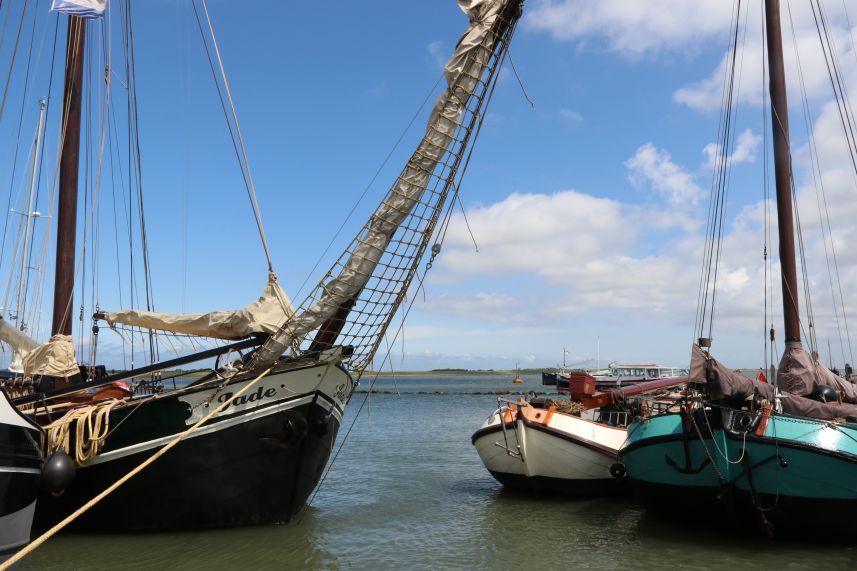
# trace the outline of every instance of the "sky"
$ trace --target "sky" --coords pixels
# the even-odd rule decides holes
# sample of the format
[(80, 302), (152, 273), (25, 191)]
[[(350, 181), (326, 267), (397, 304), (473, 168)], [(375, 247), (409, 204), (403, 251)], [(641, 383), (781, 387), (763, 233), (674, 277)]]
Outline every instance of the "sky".
[[(639, 362), (686, 367), (692, 343), (723, 87), (734, 5), (720, 0), (583, 1), (528, 0), (461, 188), (464, 216), (458, 208), (441, 251), (421, 290), (410, 292), (413, 306), (383, 367), (396, 370), (512, 368)], [(274, 267), (286, 292), (299, 303), (382, 198), (418, 142), (446, 60), (468, 22), (453, 0), (300, 3), (254, 1), (236, 11), (234, 1), (207, 1), (246, 147)], [(165, 311), (201, 311), (243, 307), (266, 285), (266, 263), (189, 2), (149, 0), (133, 4), (140, 142), (148, 242), (156, 307)], [(840, 364), (852, 359), (845, 328), (847, 318), (856, 327), (855, 172), (843, 140), (809, 2), (783, 1), (782, 18), (791, 118), (794, 177), (808, 261), (815, 329), (823, 358)], [(760, 2), (743, 2), (735, 132), (730, 154), (730, 187), (712, 352), (729, 366), (765, 366), (768, 329), (772, 322), (782, 338), (780, 292), (765, 277), (765, 215), (767, 145)], [(857, 81), (857, 8), (836, 0), (822, 4), (846, 86)], [(26, 140), (35, 130), (38, 93), (48, 84), (34, 82), (26, 95), (12, 91), (0, 121), (0, 149), (7, 158), (20, 116)], [(119, 297), (113, 275), (128, 264), (103, 247), (96, 291), (78, 296), (102, 308), (127, 307), (130, 294)], [(34, 28), (39, 65), (30, 72), (47, 76), (57, 15), (47, 13), (47, 2), (35, 2), (41, 9)], [(108, 330), (100, 334), (102, 358), (115, 358), (123, 340)], [(5, 73), (14, 35), (0, 31), (0, 71)], [(20, 201), (21, 178), (1, 180)], [(827, 270), (834, 250), (840, 276), (832, 281)], [(21, 14), (2, 4), (0, 24)], [(46, 154), (56, 156), (56, 137), (47, 136)], [(8, 261), (0, 261), (0, 276), (7, 281)], [(103, 77), (104, 60), (98, 61), (93, 77)], [(817, 202), (827, 203), (825, 218), (819, 218)], [(101, 33), (120, 23), (115, 14)], [(24, 71), (19, 61), (9, 85)], [(105, 221), (101, 234), (115, 233)]]

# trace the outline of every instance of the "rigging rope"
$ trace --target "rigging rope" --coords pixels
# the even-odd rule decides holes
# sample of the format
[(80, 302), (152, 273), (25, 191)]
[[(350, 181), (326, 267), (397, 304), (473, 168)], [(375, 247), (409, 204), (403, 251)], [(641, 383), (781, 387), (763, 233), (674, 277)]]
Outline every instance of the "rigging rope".
[[(239, 160), (239, 166), (246, 188), (268, 266), (268, 272), (274, 272), (265, 234), (260, 210), (244, 142), (223, 63), (205, 0), (200, 0), (219, 67), (224, 89), (228, 100), (231, 117), (226, 113), (223, 97), (203, 30), (196, 4), (196, 0), (192, 0), (192, 5), (197, 21), (203, 43), (227, 123), (228, 128), (236, 154)], [(235, 134), (232, 128), (233, 122), (235, 127)]]

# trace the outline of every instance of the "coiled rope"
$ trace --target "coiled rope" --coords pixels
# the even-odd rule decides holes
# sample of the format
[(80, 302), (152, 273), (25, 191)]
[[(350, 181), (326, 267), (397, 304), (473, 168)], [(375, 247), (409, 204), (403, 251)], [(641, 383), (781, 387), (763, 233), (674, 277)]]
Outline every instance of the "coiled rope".
[(103, 499), (132, 477), (144, 469), (196, 430), (214, 416), (219, 413), (232, 403), (234, 399), (246, 392), (256, 384), (270, 372), (271, 366), (234, 394), (233, 398), (227, 399), (207, 415), (185, 431), (181, 433), (177, 437), (131, 471), (77, 510), (33, 541), (30, 544), (0, 565), (0, 571), (5, 571), (19, 561)]
[[(75, 461), (78, 466), (88, 466), (99, 452), (109, 430), (109, 417), (111, 410), (123, 401), (116, 399), (111, 399), (100, 403), (76, 408), (69, 411), (62, 417), (45, 427), (42, 439), (42, 448), (45, 452), (45, 458), (60, 449), (67, 451)], [(72, 430), (74, 430), (75, 438), (73, 450), (70, 443)]]

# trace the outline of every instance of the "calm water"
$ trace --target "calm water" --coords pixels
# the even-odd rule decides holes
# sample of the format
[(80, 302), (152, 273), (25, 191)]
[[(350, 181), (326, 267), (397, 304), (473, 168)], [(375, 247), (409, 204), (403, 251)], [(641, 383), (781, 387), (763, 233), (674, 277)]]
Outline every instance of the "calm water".
[[(497, 405), (494, 395), (455, 393), (503, 390), (543, 390), (537, 376), (527, 377), (525, 385), (512, 385), (508, 376), (488, 377), (415, 377), (397, 379), (398, 394), (379, 394), (369, 397), (333, 468), (301, 520), (287, 525), (200, 533), (101, 536), (58, 535), (22, 562), (20, 569), (68, 570), (73, 569), (339, 569), (343, 570), (526, 569), (852, 569), (857, 559), (856, 548), (773, 543), (668, 524), (649, 517), (631, 498), (574, 500), (507, 492), (486, 472), (470, 442), (470, 436)], [(340, 434), (340, 442), (367, 395), (355, 394)], [(375, 388), (394, 390), (392, 379), (383, 379)]]

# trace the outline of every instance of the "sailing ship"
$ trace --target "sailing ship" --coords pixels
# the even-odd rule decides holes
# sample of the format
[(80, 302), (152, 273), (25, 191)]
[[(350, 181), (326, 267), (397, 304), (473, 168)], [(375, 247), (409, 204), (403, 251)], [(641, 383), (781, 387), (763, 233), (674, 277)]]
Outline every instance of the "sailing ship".
[[(42, 490), (33, 511), (32, 496), (13, 498), (14, 490), (3, 487), (4, 524), (12, 502), (25, 502), (15, 526), (29, 534), (29, 520), (35, 510), (35, 527), (44, 528), (67, 516), (221, 406), (221, 411), (156, 461), (74, 521), (76, 529), (112, 531), (183, 529), (288, 522), (305, 504), (325, 469), (351, 394), (375, 354), (420, 265), (441, 216), (459, 185), (466, 166), (465, 153), (475, 139), (522, 8), (522, 0), (461, 0), (457, 3), (470, 21), (444, 71), (446, 87), (433, 108), (423, 138), (383, 200), (338, 259), (301, 304), (294, 307), (278, 283), (268, 257), (269, 282), (260, 298), (239, 311), (219, 311), (202, 314), (169, 314), (147, 310), (95, 311), (92, 331), (96, 341), (100, 322), (154, 337), (160, 331), (219, 340), (217, 347), (111, 374), (95, 362), (79, 366), (72, 338), (71, 313), (74, 283), (81, 102), (87, 98), (83, 81), (87, 26), (104, 12), (104, 0), (62, 0), (55, 4), (71, 11), (68, 19), (57, 224), (57, 252), (52, 335), (46, 343), (36, 343), (8, 320), (0, 320), (0, 338), (22, 357), (23, 373), (5, 383), (15, 409), (0, 408), (3, 435), (11, 425), (24, 441), (41, 443), (20, 453), (28, 457), (26, 490), (33, 491), (32, 480), (44, 456), (50, 466), (75, 466), (54, 480), (53, 494)], [(433, 258), (441, 249), (438, 241), (431, 248)]]
[[(704, 319), (699, 320), (698, 339), (692, 350), (690, 384), (699, 391), (679, 401), (680, 411), (635, 422), (629, 428), (629, 442), (621, 453), (634, 489), (647, 508), (676, 518), (691, 519), (694, 523), (713, 522), (739, 529), (749, 527), (770, 536), (789, 537), (853, 538), (857, 525), (853, 514), (857, 503), (857, 387), (822, 366), (815, 351), (807, 351), (802, 345), (795, 252), (790, 145), (778, 0), (765, 0), (765, 14), (775, 166), (776, 197), (785, 339), (785, 346), (776, 375), (770, 375), (774, 384), (741, 376), (717, 361), (711, 353), (712, 337), (705, 335)], [(707, 258), (706, 267), (715, 268), (716, 259)], [(775, 339), (773, 327), (770, 334), (772, 347)], [(708, 285), (700, 291), (712, 292)], [(700, 315), (708, 315), (705, 305)]]

